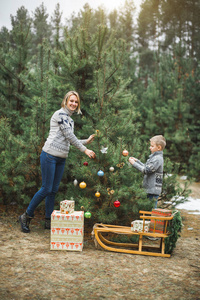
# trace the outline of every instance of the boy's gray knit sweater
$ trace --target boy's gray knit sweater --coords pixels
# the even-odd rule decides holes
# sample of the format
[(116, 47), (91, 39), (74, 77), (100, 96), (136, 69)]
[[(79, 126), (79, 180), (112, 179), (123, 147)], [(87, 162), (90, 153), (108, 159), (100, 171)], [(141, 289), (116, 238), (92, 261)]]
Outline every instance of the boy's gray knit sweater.
[(133, 167), (144, 173), (143, 187), (145, 188), (147, 193), (150, 194), (160, 195), (161, 191), (162, 191), (163, 173), (163, 151), (157, 151), (150, 155), (148, 160), (147, 160), (145, 164), (138, 160), (133, 164)]
[(71, 116), (73, 112), (72, 112), (66, 108), (61, 108), (52, 115), (50, 122), (50, 130), (49, 135), (42, 149), (45, 152), (57, 157), (65, 158), (67, 157), (69, 152), (70, 144), (74, 145), (77, 148), (82, 152), (84, 152), (87, 148), (83, 145), (87, 143), (87, 140), (78, 140), (76, 136), (74, 134), (74, 122), (70, 116)]

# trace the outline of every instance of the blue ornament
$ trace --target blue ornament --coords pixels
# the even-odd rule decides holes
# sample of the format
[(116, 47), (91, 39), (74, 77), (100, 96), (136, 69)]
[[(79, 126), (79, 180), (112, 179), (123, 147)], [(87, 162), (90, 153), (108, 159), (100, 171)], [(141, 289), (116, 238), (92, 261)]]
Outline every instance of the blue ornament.
[(97, 173), (97, 175), (102, 177), (103, 175), (104, 177), (104, 172), (101, 170), (100, 169)]

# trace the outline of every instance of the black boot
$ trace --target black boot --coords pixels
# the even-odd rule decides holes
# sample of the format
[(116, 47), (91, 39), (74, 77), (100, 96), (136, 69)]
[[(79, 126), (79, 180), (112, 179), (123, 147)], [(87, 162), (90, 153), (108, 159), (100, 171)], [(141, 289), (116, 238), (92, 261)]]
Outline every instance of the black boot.
[(43, 228), (50, 230), (51, 228), (51, 219), (49, 218), (45, 218), (45, 227)]
[(29, 225), (32, 218), (33, 217), (30, 217), (27, 213), (26, 211), (25, 213), (20, 216), (19, 215), (19, 219), (21, 226), (21, 228), (23, 232), (28, 233), (30, 232)]

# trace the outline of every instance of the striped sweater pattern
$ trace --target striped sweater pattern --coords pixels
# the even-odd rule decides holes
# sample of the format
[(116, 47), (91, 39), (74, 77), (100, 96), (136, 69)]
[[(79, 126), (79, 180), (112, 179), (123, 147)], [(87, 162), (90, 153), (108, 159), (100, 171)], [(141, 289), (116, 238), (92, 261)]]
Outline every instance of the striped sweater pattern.
[(58, 110), (52, 115), (50, 122), (50, 128), (49, 135), (42, 149), (45, 152), (57, 157), (66, 158), (68, 155), (71, 143), (74, 146), (82, 152), (83, 152), (87, 149), (84, 145), (87, 143), (87, 139), (85, 140), (80, 140), (75, 136), (74, 131), (74, 122), (71, 117), (72, 113), (69, 109), (65, 108), (62, 108)]

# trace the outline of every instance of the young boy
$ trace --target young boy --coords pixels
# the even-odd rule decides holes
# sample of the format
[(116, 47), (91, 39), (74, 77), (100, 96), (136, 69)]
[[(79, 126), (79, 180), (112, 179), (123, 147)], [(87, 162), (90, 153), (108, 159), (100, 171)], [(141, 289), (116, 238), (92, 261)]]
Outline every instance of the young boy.
[(147, 198), (152, 201), (155, 199), (155, 204), (154, 208), (157, 208), (157, 204), (159, 195), (160, 195), (162, 190), (163, 174), (163, 151), (166, 145), (166, 141), (164, 137), (161, 135), (156, 135), (150, 139), (150, 148), (151, 154), (145, 164), (144, 164), (136, 158), (132, 157), (129, 158), (129, 162), (133, 165), (133, 167), (137, 169), (144, 174), (143, 186), (146, 190), (147, 194)]

